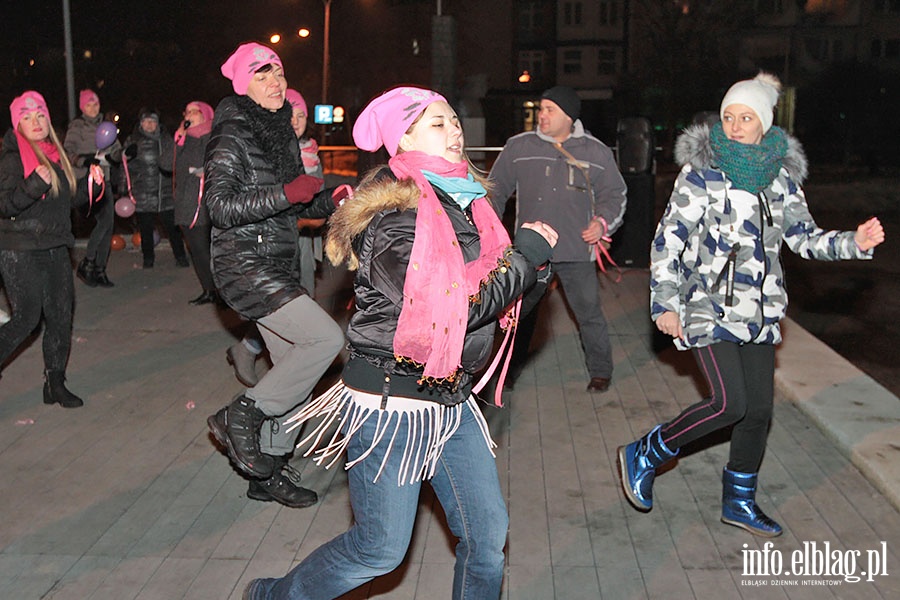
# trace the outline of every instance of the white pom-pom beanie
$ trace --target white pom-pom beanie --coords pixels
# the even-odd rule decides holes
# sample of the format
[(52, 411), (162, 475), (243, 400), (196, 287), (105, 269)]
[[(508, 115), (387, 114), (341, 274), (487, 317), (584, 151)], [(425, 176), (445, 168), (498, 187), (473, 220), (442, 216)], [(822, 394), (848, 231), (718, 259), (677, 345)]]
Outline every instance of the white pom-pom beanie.
[(780, 82), (776, 76), (761, 72), (753, 79), (740, 81), (731, 86), (725, 95), (720, 106), (720, 118), (724, 117), (725, 109), (729, 106), (735, 104), (745, 105), (753, 109), (762, 123), (764, 135), (769, 130), (773, 122), (774, 114), (774, 108), (778, 100), (781, 88)]

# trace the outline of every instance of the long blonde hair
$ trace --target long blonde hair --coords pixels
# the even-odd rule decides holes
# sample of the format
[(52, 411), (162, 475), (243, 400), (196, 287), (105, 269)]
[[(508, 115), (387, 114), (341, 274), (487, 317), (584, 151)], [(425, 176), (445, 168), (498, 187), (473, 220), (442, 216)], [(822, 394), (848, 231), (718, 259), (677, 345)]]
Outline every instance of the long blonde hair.
[[(77, 182), (74, 171), (65, 151), (56, 134), (52, 124), (49, 128), (49, 138), (57, 149), (60, 159), (60, 165), (64, 173), (70, 189), (70, 194), (75, 195), (77, 190)], [(51, 194), (58, 198), (60, 191), (60, 180), (56, 171), (49, 159), (37, 143), (27, 138), (21, 128), (21, 121), (17, 129), (23, 138), (27, 140), (41, 165), (45, 166), (49, 169), (51, 180)]]

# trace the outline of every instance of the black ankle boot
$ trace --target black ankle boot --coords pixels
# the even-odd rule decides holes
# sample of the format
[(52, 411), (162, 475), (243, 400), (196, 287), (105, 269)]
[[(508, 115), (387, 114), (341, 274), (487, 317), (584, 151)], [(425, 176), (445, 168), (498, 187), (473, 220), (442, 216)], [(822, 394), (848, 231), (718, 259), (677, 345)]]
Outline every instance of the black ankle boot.
[(285, 457), (274, 457), (275, 469), (272, 477), (262, 480), (250, 479), (247, 496), (252, 499), (265, 502), (274, 501), (292, 508), (302, 508), (311, 506), (317, 502), (317, 495), (315, 491), (300, 486), (300, 473), (290, 465)]
[(94, 261), (85, 257), (79, 264), (76, 270), (77, 277), (90, 287), (96, 287), (98, 284), (96, 266)]
[(261, 479), (269, 479), (275, 472), (274, 458), (261, 452), (259, 442), (260, 427), (267, 416), (255, 406), (255, 402), (241, 394), (229, 405), (207, 419), (208, 426), (216, 439), (225, 447), (229, 456), (238, 468), (248, 476)]
[(110, 281), (107, 275), (104, 267), (97, 266), (95, 271), (96, 275), (95, 278), (97, 283), (100, 287), (109, 288), (114, 286), (114, 283)]
[(83, 400), (70, 392), (64, 385), (65, 375), (64, 371), (45, 371), (45, 383), (43, 389), (43, 400), (45, 404), (52, 404), (57, 403), (66, 408), (74, 408), (83, 406)]

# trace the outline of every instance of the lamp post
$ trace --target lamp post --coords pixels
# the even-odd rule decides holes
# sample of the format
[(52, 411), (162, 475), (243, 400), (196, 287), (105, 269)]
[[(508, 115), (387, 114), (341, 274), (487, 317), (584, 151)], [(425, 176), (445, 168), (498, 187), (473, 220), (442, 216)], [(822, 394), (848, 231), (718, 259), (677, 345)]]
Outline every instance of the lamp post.
[(323, 56), (322, 87), (322, 105), (327, 104), (329, 77), (330, 49), (330, 8), (332, 0), (323, 0), (324, 8), (324, 33)]

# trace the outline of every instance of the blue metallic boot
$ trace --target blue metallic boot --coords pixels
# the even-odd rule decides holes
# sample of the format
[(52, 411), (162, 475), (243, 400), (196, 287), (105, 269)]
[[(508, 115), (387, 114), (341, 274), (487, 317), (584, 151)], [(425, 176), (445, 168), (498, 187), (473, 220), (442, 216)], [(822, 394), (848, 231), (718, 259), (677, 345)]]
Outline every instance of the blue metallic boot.
[(740, 527), (756, 535), (764, 537), (776, 537), (782, 534), (782, 527), (768, 516), (760, 509), (755, 500), (757, 485), (757, 474), (743, 473), (731, 471), (726, 468), (723, 472), (722, 513), (721, 522)]
[(640, 511), (647, 512), (652, 509), (652, 488), (656, 469), (676, 456), (678, 451), (672, 452), (664, 443), (661, 436), (661, 425), (658, 425), (645, 436), (626, 446), (619, 447), (617, 461), (619, 467), (620, 479), (626, 497), (633, 506)]

